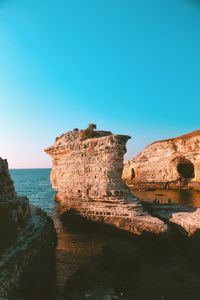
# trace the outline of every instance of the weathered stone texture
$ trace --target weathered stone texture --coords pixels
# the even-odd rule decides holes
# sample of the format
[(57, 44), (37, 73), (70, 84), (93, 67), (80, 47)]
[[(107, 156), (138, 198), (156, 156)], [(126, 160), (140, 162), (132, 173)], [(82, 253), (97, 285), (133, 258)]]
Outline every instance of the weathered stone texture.
[(19, 229), (25, 222), (28, 217), (30, 217), (30, 211), (29, 202), (26, 197), (18, 197), (15, 190), (13, 183), (8, 170), (8, 165), (7, 160), (0, 159), (0, 237), (1, 241), (0, 246), (0, 251), (5, 247), (9, 245), (13, 240), (13, 239), (17, 234)]
[(198, 208), (195, 212), (191, 213), (192, 212), (181, 212), (172, 214), (170, 221), (171, 222), (178, 225), (183, 229), (184, 229), (186, 233), (189, 237), (194, 235), (197, 234), (198, 234), (199, 237), (200, 229), (200, 209)]
[(13, 183), (10, 176), (8, 169), (8, 165), (7, 160), (0, 158), (0, 201), (6, 198), (6, 199), (16, 197), (16, 194), (14, 188)]
[(48, 298), (47, 293), (42, 297), (41, 293), (49, 291), (50, 293), (52, 285), (55, 280), (54, 276), (55, 272), (54, 257), (54, 252), (56, 241), (56, 235), (53, 222), (46, 214), (39, 209), (31, 207), (31, 217), (27, 219), (25, 224), (18, 233), (17, 237), (13, 243), (1, 253), (0, 258), (0, 299), (13, 299), (17, 300), (26, 299), (43, 299)]
[(41, 282), (48, 281), (39, 274), (45, 270), (47, 274), (54, 264), (54, 249), (56, 240), (56, 236), (52, 220), (43, 212), (41, 210), (30, 207), (28, 199), (25, 197), (20, 197), (16, 194), (13, 183), (9, 174), (7, 161), (0, 158), (0, 299), (28, 299), (27, 295), (36, 290), (35, 285), (39, 285)]
[(53, 167), (51, 175), (51, 179), (53, 186), (58, 192), (57, 196), (61, 201), (66, 197), (70, 198), (95, 199), (102, 199), (106, 196), (124, 195), (130, 192), (121, 178), (121, 175), (123, 167), (123, 156), (126, 150), (125, 144), (129, 137), (120, 135), (111, 135), (103, 136), (100, 138), (94, 138), (81, 141), (80, 136), (80, 132), (71, 132), (59, 138), (53, 146), (45, 150), (48, 153), (53, 157)]
[(173, 139), (171, 139), (155, 142), (146, 148), (135, 158), (126, 162), (124, 166), (123, 177), (127, 182), (129, 184), (138, 185), (138, 187), (142, 187), (144, 183), (146, 186), (159, 187), (152, 184), (159, 183), (161, 187), (192, 187), (195, 189), (200, 189), (200, 131), (196, 131)]
[(131, 192), (122, 179), (123, 161), (124, 154), (126, 151), (126, 143), (130, 136), (118, 135), (114, 135), (109, 132), (95, 131), (97, 137), (81, 140), (81, 130), (77, 130), (67, 133), (56, 139), (55, 144), (45, 150), (53, 158), (53, 166), (51, 176), (51, 181), (53, 186), (57, 192), (57, 199), (60, 203), (64, 212), (71, 208), (75, 209), (80, 215), (94, 221), (107, 223), (128, 231), (139, 234), (145, 231), (157, 233), (162, 233), (167, 231), (167, 226), (161, 221), (152, 217), (144, 211), (140, 202), (132, 196)]

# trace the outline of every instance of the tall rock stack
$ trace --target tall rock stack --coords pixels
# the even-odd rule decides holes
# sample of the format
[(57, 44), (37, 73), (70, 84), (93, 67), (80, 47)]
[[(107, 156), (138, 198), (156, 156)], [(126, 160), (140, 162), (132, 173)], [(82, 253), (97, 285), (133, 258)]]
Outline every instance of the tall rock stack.
[(126, 142), (131, 137), (124, 135), (116, 135), (106, 131), (93, 131), (93, 135), (88, 137), (84, 135), (84, 131), (76, 129), (57, 138), (54, 145), (44, 150), (52, 157), (53, 165), (51, 176), (51, 181), (53, 186), (57, 192), (57, 200), (59, 201), (63, 211), (67, 211), (72, 208), (81, 216), (93, 221), (106, 223), (127, 231), (138, 234), (143, 232), (162, 233), (166, 232), (168, 228), (162, 221), (149, 215), (143, 208), (140, 202), (132, 196), (131, 192), (122, 179), (123, 161), (124, 155), (126, 151)]

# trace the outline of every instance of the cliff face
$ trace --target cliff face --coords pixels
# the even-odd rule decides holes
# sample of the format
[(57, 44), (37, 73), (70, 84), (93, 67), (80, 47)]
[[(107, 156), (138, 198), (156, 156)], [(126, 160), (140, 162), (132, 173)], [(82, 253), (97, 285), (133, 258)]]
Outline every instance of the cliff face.
[(151, 217), (148, 213), (144, 211), (139, 201), (133, 197), (129, 189), (122, 180), (123, 158), (126, 151), (126, 143), (130, 136), (118, 135), (114, 135), (109, 132), (99, 131), (95, 131), (95, 137), (82, 140), (82, 134), (82, 130), (74, 130), (63, 135), (57, 139), (54, 145), (44, 150), (53, 158), (53, 166), (51, 176), (51, 181), (53, 186), (57, 192), (57, 199), (60, 203), (63, 210), (75, 209), (81, 216), (90, 220), (110, 224), (122, 229), (135, 233), (140, 234), (144, 231), (159, 233), (167, 232), (167, 226), (161, 221), (156, 218)]
[(8, 171), (8, 165), (7, 160), (2, 160), (4, 159), (0, 158), (0, 201), (4, 199), (12, 198), (16, 197), (16, 194), (14, 188), (13, 183), (11, 179), (10, 175)]
[(0, 252), (7, 246), (16, 238), (19, 228), (25, 223), (27, 218), (30, 217), (30, 209), (28, 199), (25, 197), (18, 197), (15, 191), (14, 186), (9, 173), (7, 160), (0, 159), (0, 237), (1, 241), (0, 246)]
[(126, 162), (124, 166), (123, 177), (127, 182), (129, 184), (138, 184), (139, 187), (146, 183), (149, 187), (155, 183), (159, 183), (161, 187), (183, 187), (187, 186), (196, 189), (200, 189), (200, 131), (196, 131), (189, 134), (175, 138), (156, 142), (147, 147), (135, 158)]
[(53, 157), (53, 167), (51, 175), (51, 181), (53, 186), (58, 193), (57, 197), (61, 202), (66, 199), (64, 198), (75, 199), (102, 199), (107, 196), (123, 195), (129, 193), (129, 191), (121, 178), (123, 167), (123, 157), (126, 150), (125, 146), (126, 142), (129, 138), (128, 136), (114, 135), (109, 134), (104, 136), (102, 132), (102, 137), (98, 138), (93, 138), (81, 141), (80, 132), (74, 131), (76, 132), (70, 132), (58, 139), (52, 147), (46, 149), (45, 151)]
[[(0, 298), (13, 299), (28, 299), (31, 294), (39, 291), (42, 283), (45, 285), (49, 279), (48, 272), (53, 268), (54, 260), (54, 250), (56, 237), (52, 220), (44, 213), (40, 210), (30, 206), (27, 198), (17, 196), (13, 183), (9, 174), (7, 161), (0, 158)], [(45, 271), (47, 273), (46, 277), (39, 275)], [(35, 284), (40, 286), (40, 288), (36, 288)]]

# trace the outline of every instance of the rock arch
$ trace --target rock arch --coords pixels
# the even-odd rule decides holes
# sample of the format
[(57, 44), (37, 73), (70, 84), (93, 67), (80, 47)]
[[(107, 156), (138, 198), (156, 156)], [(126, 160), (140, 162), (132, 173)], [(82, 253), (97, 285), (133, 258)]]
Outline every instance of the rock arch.
[(194, 165), (191, 161), (187, 160), (189, 161), (179, 162), (177, 166), (177, 170), (181, 177), (187, 179), (191, 179), (195, 177), (195, 172)]

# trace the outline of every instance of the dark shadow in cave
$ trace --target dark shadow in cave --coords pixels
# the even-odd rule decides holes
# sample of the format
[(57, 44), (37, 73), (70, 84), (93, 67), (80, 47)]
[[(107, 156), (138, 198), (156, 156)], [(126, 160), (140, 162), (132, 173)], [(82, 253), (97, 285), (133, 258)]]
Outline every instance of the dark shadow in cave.
[(189, 179), (191, 179), (195, 177), (194, 164), (188, 161), (186, 162), (182, 162), (178, 163), (177, 168), (178, 171), (182, 178)]
[(131, 179), (132, 181), (135, 177), (135, 172), (133, 168), (131, 168)]

